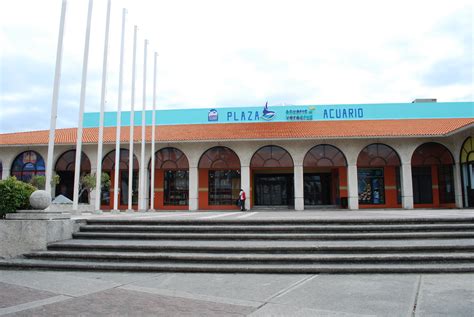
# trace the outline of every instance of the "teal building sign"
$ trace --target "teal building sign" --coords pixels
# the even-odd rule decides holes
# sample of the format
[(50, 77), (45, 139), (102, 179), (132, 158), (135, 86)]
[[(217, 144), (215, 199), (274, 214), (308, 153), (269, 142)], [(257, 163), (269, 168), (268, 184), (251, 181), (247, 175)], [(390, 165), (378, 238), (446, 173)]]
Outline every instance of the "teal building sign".
[[(156, 110), (156, 125), (203, 124), (231, 123), (280, 122), (311, 121), (360, 120), (403, 119), (429, 119), (452, 118), (474, 118), (474, 102), (424, 102), (422, 103), (397, 103), (375, 104), (350, 104), (328, 105), (294, 105), (276, 106), (266, 105), (258, 107), (200, 108), (172, 110)], [(99, 127), (99, 113), (84, 113), (84, 127)], [(104, 117), (104, 126), (109, 127), (116, 126), (117, 112), (105, 112)], [(130, 111), (123, 111), (121, 115), (122, 126), (130, 126)], [(147, 110), (145, 114), (146, 125), (152, 125), (152, 110)], [(141, 111), (134, 111), (134, 121), (136, 125), (141, 125)]]

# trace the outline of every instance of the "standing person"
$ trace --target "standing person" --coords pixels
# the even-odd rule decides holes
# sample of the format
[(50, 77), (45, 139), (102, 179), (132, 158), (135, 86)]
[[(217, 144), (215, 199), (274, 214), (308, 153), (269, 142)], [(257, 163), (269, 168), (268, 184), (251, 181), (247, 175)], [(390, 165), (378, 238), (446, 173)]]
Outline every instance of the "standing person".
[(242, 189), (240, 189), (239, 197), (240, 203), (241, 211), (246, 211), (245, 206), (246, 194), (244, 190)]

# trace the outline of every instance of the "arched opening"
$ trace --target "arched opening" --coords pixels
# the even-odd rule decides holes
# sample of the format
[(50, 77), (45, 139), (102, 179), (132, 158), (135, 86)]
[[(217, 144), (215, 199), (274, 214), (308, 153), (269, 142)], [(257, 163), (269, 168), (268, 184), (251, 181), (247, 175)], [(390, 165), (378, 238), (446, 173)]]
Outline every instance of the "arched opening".
[(415, 207), (455, 207), (454, 178), (453, 170), (454, 160), (449, 150), (444, 146), (438, 143), (432, 142), (421, 144), (414, 152), (411, 159), (412, 171), (413, 193)]
[(238, 198), (240, 187), (240, 161), (236, 153), (227, 147), (218, 146), (220, 147), (214, 147), (206, 151), (201, 157), (199, 161), (199, 209), (238, 209), (235, 203)]
[(45, 164), (44, 160), (40, 154), (35, 151), (30, 150), (21, 153), (16, 157), (12, 164), (11, 171), (11, 175), (24, 182), (30, 182), (31, 178), (36, 175), (45, 176)]
[(357, 162), (358, 184), (358, 192), (360, 208), (401, 208), (401, 203), (400, 167), (401, 163), (400, 158), (394, 149), (384, 144), (376, 143), (366, 146), (359, 154)]
[(253, 184), (252, 188), (254, 189), (252, 195), (254, 206), (283, 206), (288, 207), (294, 205), (294, 167), (293, 160), (288, 152), (284, 149), (278, 146), (264, 146), (254, 153), (250, 163), (251, 177)]
[(461, 173), (462, 177), (463, 199), (463, 207), (474, 207), (474, 137), (468, 137), (464, 142), (461, 151), (460, 155)]
[[(62, 195), (73, 201), (74, 178), (75, 164), (75, 160), (76, 150), (70, 150), (63, 153), (58, 159), (55, 166), (55, 170), (56, 174), (60, 177), (60, 182), (56, 185), (55, 192), (55, 196)], [(84, 175), (91, 172), (91, 166), (90, 161), (86, 154), (82, 151), (81, 159), (80, 176)], [(79, 198), (79, 203), (89, 203), (89, 196), (86, 190)]]
[(337, 148), (331, 145), (326, 144), (322, 144), (316, 146), (309, 150), (305, 156), (303, 163), (304, 183), (304, 202), (305, 206), (325, 206), (330, 205), (347, 207), (347, 162), (343, 153)]
[[(156, 209), (188, 209), (189, 199), (189, 164), (186, 155), (178, 149), (169, 147), (158, 150), (155, 154), (154, 199), (154, 205)], [(149, 171), (151, 171), (151, 159), (148, 166)]]
[[(120, 149), (119, 160), (118, 191), (119, 189), (118, 198), (118, 209), (125, 210), (128, 208), (129, 200), (128, 188), (129, 188), (129, 149)], [(102, 160), (102, 172), (109, 174), (111, 183), (110, 188), (102, 188), (101, 197), (101, 209), (113, 209), (114, 184), (115, 180), (115, 150), (111, 150)], [(138, 172), (139, 166), (138, 161), (135, 155), (133, 155), (132, 198), (132, 209), (138, 209)]]

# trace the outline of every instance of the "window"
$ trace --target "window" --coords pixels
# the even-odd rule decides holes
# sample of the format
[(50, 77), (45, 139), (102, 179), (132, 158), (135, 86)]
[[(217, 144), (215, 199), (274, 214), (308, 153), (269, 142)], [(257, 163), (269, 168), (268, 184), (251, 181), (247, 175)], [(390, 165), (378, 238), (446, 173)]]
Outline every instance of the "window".
[(209, 199), (209, 205), (234, 205), (239, 196), (240, 186), (240, 172), (236, 170), (209, 170), (209, 193), (208, 191)]
[(251, 160), (250, 166), (253, 168), (270, 167), (293, 167), (293, 161), (289, 153), (284, 149), (278, 146), (265, 146), (257, 151), (253, 156)]
[(164, 174), (164, 205), (175, 206), (184, 206), (188, 205), (188, 187), (189, 175), (188, 171), (180, 170), (167, 170)]
[(454, 203), (455, 201), (454, 188), (453, 169), (452, 165), (438, 165), (439, 185), (439, 195), (440, 203), (444, 204), (445, 203)]
[(412, 167), (414, 198), (414, 203), (417, 204), (433, 203), (433, 179), (437, 179), (431, 173), (438, 174), (439, 203), (454, 203), (454, 191), (453, 168), (454, 160), (449, 150), (443, 145), (433, 142), (421, 144), (415, 151), (411, 159)]
[(41, 155), (34, 151), (25, 151), (16, 157), (12, 165), (11, 171), (11, 175), (24, 182), (29, 182), (34, 175), (45, 175), (45, 164), (43, 159)]
[(358, 169), (358, 184), (359, 204), (385, 204), (384, 176), (384, 172), (383, 168), (365, 168), (363, 169)]
[(304, 167), (331, 167), (346, 166), (346, 160), (344, 156), (340, 150), (333, 146), (325, 144), (321, 145), (318, 145), (312, 148), (306, 155), (303, 162)]

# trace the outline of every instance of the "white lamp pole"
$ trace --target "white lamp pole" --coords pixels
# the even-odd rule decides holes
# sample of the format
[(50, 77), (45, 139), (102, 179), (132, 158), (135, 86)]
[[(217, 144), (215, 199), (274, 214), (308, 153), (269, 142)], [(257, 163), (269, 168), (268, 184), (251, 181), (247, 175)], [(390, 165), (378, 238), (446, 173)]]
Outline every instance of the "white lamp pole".
[(129, 158), (129, 169), (128, 192), (128, 210), (132, 210), (133, 184), (133, 177), (134, 157), (133, 153), (134, 137), (134, 115), (135, 93), (135, 86), (136, 64), (136, 53), (137, 31), (137, 27), (135, 24), (134, 29), (134, 37), (133, 50), (132, 73), (131, 101), (130, 123)]
[(154, 66), (153, 89), (153, 97), (152, 120), (152, 125), (151, 148), (151, 170), (150, 185), (151, 189), (150, 198), (150, 209), (154, 211), (154, 201), (155, 167), (155, 133), (156, 117), (155, 119), (156, 113), (156, 86), (157, 64), (157, 54), (155, 51), (154, 56)]
[(90, 31), (92, 14), (93, 0), (89, 0), (86, 33), (83, 62), (82, 77), (80, 100), (80, 104), (78, 124), (77, 134), (76, 151), (75, 164), (74, 181), (73, 204), (73, 210), (78, 211), (79, 189), (80, 168), (81, 164), (83, 121), (84, 108), (86, 93), (87, 68), (88, 62)]
[(51, 110), (50, 129), (49, 134), (48, 149), (46, 169), (46, 182), (45, 187), (46, 191), (52, 195), (51, 188), (51, 183), (53, 167), (54, 145), (58, 103), (58, 98), (60, 83), (61, 74), (62, 54), (63, 42), (65, 23), (66, 10), (67, 4), (67, 0), (63, 0), (62, 3), (59, 32), (57, 50), (55, 72), (52, 101)]
[(139, 210), (146, 210), (146, 205), (145, 172), (146, 171), (145, 164), (145, 146), (146, 142), (145, 141), (146, 115), (145, 110), (146, 112), (146, 79), (147, 71), (146, 73), (147, 61), (147, 52), (148, 40), (144, 40), (144, 55), (143, 78), (143, 89), (142, 112), (142, 117), (141, 149), (140, 172), (140, 185), (139, 192), (140, 200), (139, 198), (140, 205)]
[(96, 179), (95, 210), (100, 210), (101, 194), (101, 185), (102, 163), (103, 140), (104, 120), (105, 97), (106, 93), (107, 69), (107, 56), (108, 50), (109, 30), (110, 14), (111, 4), (111, 0), (108, 0), (107, 6), (106, 21), (104, 48), (103, 62), (102, 77), (101, 98), (100, 111), (99, 130), (98, 141), (97, 160)]
[(118, 181), (119, 177), (120, 155), (120, 146), (121, 124), (121, 113), (122, 101), (123, 79), (123, 68), (124, 52), (125, 34), (125, 30), (126, 18), (127, 10), (124, 8), (122, 12), (122, 23), (121, 46), (120, 57), (119, 76), (118, 99), (117, 123), (116, 130), (116, 142), (115, 155), (114, 178), (114, 185), (113, 206), (113, 210), (118, 211)]

